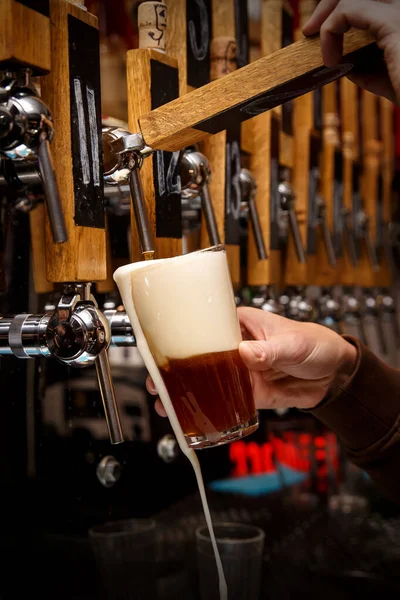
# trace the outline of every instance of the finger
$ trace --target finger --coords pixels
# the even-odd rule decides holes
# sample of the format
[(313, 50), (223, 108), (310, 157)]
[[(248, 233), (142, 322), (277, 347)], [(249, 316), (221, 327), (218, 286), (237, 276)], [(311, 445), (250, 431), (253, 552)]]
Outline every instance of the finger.
[(287, 399), (279, 386), (277, 386), (272, 382), (266, 382), (263, 376), (263, 373), (257, 372), (252, 372), (252, 379), (253, 395), (255, 403), (257, 409), (269, 409), (286, 408), (287, 404)]
[(398, 102), (395, 91), (386, 69), (386, 65), (384, 65), (385, 68), (379, 73), (365, 74), (364, 71), (360, 72), (356, 69), (354, 69), (347, 75), (348, 79), (359, 87), (367, 90), (376, 95), (382, 96), (386, 98), (392, 103), (397, 104)]
[(146, 380), (146, 387), (148, 392), (152, 395), (157, 395), (158, 393), (153, 381), (149, 375)]
[(304, 26), (302, 31), (305, 36), (309, 36), (314, 35), (318, 33), (323, 23), (331, 13), (338, 4), (339, 0), (321, 0), (314, 12), (310, 18)]
[[(310, 36), (314, 35), (318, 33), (322, 25), (330, 15), (336, 7), (339, 4), (340, 0), (321, 0), (311, 16), (307, 22), (303, 27), (302, 31), (305, 36)], [(376, 2), (386, 4), (392, 4), (397, 2), (399, 5), (399, 0), (375, 0)]]
[(167, 414), (160, 399), (157, 399), (155, 403), (155, 409), (158, 415), (162, 417), (167, 417)]
[(310, 383), (309, 385), (302, 383), (296, 378), (289, 378), (283, 382), (267, 382), (263, 381), (263, 374), (258, 372), (252, 372), (253, 393), (255, 404), (257, 409), (270, 409), (289, 408), (296, 407), (304, 409), (308, 409), (314, 407), (318, 401), (323, 398), (326, 393), (327, 387), (322, 382), (317, 385)]
[(264, 338), (268, 336), (293, 326), (293, 323), (287, 319), (261, 310), (257, 308), (244, 307), (240, 307), (237, 311), (244, 339)]
[(240, 344), (239, 349), (240, 355), (249, 370), (254, 371), (265, 371), (269, 369), (284, 370), (288, 367), (298, 365), (304, 362), (313, 349), (306, 337), (300, 334), (294, 332), (292, 333), (283, 333), (272, 336), (265, 340), (245, 341)]
[(327, 67), (332, 67), (336, 65), (340, 59), (342, 54), (343, 34), (351, 27), (362, 30), (367, 30), (379, 42), (389, 35), (398, 31), (400, 19), (399, 8), (389, 4), (378, 2), (375, 0), (340, 0), (336, 7), (331, 13), (322, 25), (320, 30), (322, 57)]

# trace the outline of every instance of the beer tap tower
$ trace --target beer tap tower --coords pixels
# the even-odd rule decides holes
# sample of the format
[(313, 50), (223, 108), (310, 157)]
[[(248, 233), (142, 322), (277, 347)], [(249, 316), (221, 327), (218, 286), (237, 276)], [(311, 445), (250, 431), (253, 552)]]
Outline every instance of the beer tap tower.
[[(350, 80), (343, 78), (340, 83), (341, 88), (343, 163), (343, 209), (345, 241), (341, 274), (341, 283), (343, 287), (343, 320), (345, 333), (354, 335), (367, 344), (364, 326), (361, 298), (356, 289), (359, 278), (360, 270), (377, 267), (369, 236), (369, 229), (362, 206), (362, 196), (360, 191), (361, 179), (359, 140), (359, 89)], [(370, 266), (364, 259), (371, 261)]]
[[(283, 269), (284, 257), (288, 244), (292, 243), (300, 261), (304, 261), (304, 253), (296, 217), (294, 211), (295, 198), (292, 185), (293, 153), (293, 103), (288, 102), (254, 118), (244, 123), (250, 166), (257, 184), (256, 203), (259, 209), (261, 228), (266, 243), (268, 259), (261, 257), (257, 250), (255, 234), (250, 236), (248, 246), (248, 283), (254, 288), (253, 305), (274, 312), (279, 312), (278, 293), (283, 283)], [(279, 0), (266, 0), (262, 3), (261, 26), (261, 55), (265, 56), (291, 44), (293, 32), (293, 21), (291, 11), (287, 4)]]
[[(112, 442), (122, 442), (122, 435), (107, 356), (111, 333), (107, 318), (99, 309), (90, 289), (91, 282), (106, 279), (106, 250), (100, 110), (99, 53), (97, 19), (76, 4), (49, 0), (49, 15), (43, 23), (46, 27), (50, 16), (52, 24), (49, 51), (51, 55), (51, 72), (41, 79), (41, 100), (51, 108), (52, 121), (46, 112), (40, 124), (38, 155), (46, 193), (54, 191), (48, 141), (55, 129), (52, 151), (61, 207), (48, 199), (45, 207), (46, 275), (48, 281), (62, 287), (62, 294), (55, 311), (40, 315), (21, 314), (11, 319), (0, 319), (2, 353), (27, 358), (36, 355), (52, 356), (67, 365), (80, 366), (95, 364)], [(132, 259), (172, 256), (182, 252), (181, 208), (178, 167), (179, 152), (212, 134), (229, 129), (229, 120), (234, 117), (240, 122), (280, 104), (294, 78), (299, 86), (288, 95), (295, 97), (310, 88), (309, 75), (319, 85), (343, 75), (349, 67), (325, 71), (323, 67), (317, 40), (304, 40), (185, 94), (179, 98), (179, 80), (176, 62), (167, 55), (154, 49), (133, 50), (128, 55), (129, 131), (116, 136), (112, 148), (119, 156), (118, 168), (128, 170), (132, 202)], [(344, 54), (355, 62), (374, 52), (375, 45), (365, 33), (351, 31), (345, 35)], [(155, 33), (149, 25), (152, 40), (159, 48), (165, 32), (163, 3), (150, 3), (157, 16)], [(62, 212), (67, 234), (55, 239), (56, 212), (60, 224)], [(9, 5), (14, 19), (14, 37), (20, 3), (14, 2)], [(40, 73), (46, 72), (50, 63), (49, 56)], [(291, 64), (290, 72), (281, 66)], [(7, 57), (17, 55), (17, 49)]]
[[(5, 78), (3, 114), (12, 116), (2, 150), (11, 161), (18, 159), (19, 145), (13, 148), (12, 137), (19, 143), (21, 134), (26, 144), (35, 150), (46, 198), (46, 277), (49, 282), (62, 285), (61, 297), (55, 311), (41, 315), (22, 314), (0, 320), (2, 353), (13, 354), (20, 358), (29, 358), (36, 355), (52, 356), (64, 364), (80, 367), (95, 364), (109, 431), (111, 443), (121, 443), (123, 438), (106, 349), (111, 341), (111, 330), (107, 319), (99, 309), (90, 289), (92, 281), (106, 278), (106, 269), (103, 182), (101, 149), (99, 52), (97, 19), (77, 5), (50, 0), (49, 13), (44, 22), (35, 12), (33, 16), (47, 32), (49, 17), (53, 23), (47, 37), (47, 61), (40, 71), (45, 72), (51, 63), (51, 72), (41, 79), (41, 98), (39, 99), (27, 81)], [(20, 4), (14, 1), (8, 8), (14, 19), (17, 15)], [(52, 158), (49, 149), (49, 141), (53, 136), (53, 124), (57, 134), (52, 142)], [(19, 132), (18, 122), (25, 123), (26, 131)], [(30, 14), (24, 17), (29, 24), (33, 22)], [(16, 114), (27, 115), (25, 119), (16, 119)], [(10, 33), (12, 40), (17, 34), (16, 29)]]
[(361, 174), (361, 209), (358, 214), (358, 224), (361, 230), (362, 240), (360, 247), (360, 265), (358, 281), (362, 306), (362, 317), (366, 341), (373, 351), (385, 361), (387, 353), (387, 345), (384, 333), (379, 306), (379, 299), (375, 289), (375, 283), (380, 273), (382, 261), (382, 256), (378, 257), (377, 244), (378, 223), (381, 219), (382, 193), (381, 177), (382, 143), (379, 130), (378, 97), (362, 89), (359, 94), (360, 107), (359, 138), (360, 158), (362, 167)]
[[(326, 203), (320, 188), (320, 159), (322, 147), (322, 89), (317, 90), (298, 98), (294, 102), (293, 116), (294, 126), (294, 155), (293, 186), (296, 197), (296, 213), (301, 243), (305, 250), (306, 259), (303, 263), (299, 261), (293, 238), (289, 238), (286, 256), (284, 281), (287, 289), (287, 315), (300, 320), (309, 320), (315, 318), (315, 307), (307, 292), (307, 286), (313, 283), (317, 258), (317, 239), (323, 244), (330, 264), (335, 265), (336, 259), (333, 248), (331, 232), (328, 224)], [(299, 4), (299, 22), (300, 28), (306, 23), (316, 7), (316, 0), (302, 0)], [(301, 39), (301, 34), (298, 30), (296, 38)]]
[(379, 305), (385, 333), (388, 341), (389, 357), (390, 365), (398, 367), (398, 352), (400, 335), (396, 311), (396, 306), (393, 289), (393, 262), (390, 235), (390, 226), (392, 221), (393, 199), (393, 184), (395, 164), (394, 151), (394, 108), (392, 103), (381, 97), (380, 102), (381, 137), (383, 146), (381, 166), (382, 196), (382, 208), (378, 223), (380, 230), (380, 246), (378, 252), (381, 258), (380, 271), (376, 275), (376, 284), (379, 288)]
[(30, 3), (29, 7), (13, 0), (8, 0), (2, 4), (3, 17), (1, 27), (0, 69), (2, 76), (0, 87), (0, 106), (1, 124), (0, 139), (1, 185), (3, 193), (16, 194), (25, 200), (21, 208), (30, 211), (32, 253), (34, 257), (34, 277), (36, 292), (41, 293), (50, 292), (53, 286), (46, 278), (44, 252), (44, 208), (42, 203), (43, 195), (47, 204), (53, 238), (55, 243), (62, 243), (66, 241), (67, 235), (57, 182), (54, 171), (50, 144), (54, 134), (54, 125), (50, 107), (41, 99), (33, 80), (39, 76), (45, 76), (49, 73), (51, 65), (50, 30), (49, 8), (46, 2)]

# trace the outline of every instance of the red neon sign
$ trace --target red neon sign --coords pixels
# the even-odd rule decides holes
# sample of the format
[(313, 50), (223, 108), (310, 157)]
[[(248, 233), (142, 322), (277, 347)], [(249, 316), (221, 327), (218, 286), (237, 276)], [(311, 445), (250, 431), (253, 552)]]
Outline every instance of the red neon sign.
[(331, 433), (315, 436), (308, 433), (301, 433), (285, 431), (279, 437), (271, 433), (269, 441), (259, 444), (253, 441), (249, 442), (241, 441), (235, 442), (230, 445), (230, 458), (233, 467), (232, 472), (232, 477), (243, 477), (249, 475), (256, 475), (272, 473), (276, 472), (276, 463), (312, 475), (317, 480), (320, 491), (326, 490), (328, 477), (338, 478), (338, 445), (336, 436)]

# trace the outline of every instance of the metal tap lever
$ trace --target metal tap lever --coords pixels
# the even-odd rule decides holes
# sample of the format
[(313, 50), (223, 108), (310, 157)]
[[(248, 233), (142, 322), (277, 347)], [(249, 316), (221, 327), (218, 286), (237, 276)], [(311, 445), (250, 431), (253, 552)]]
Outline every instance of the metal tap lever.
[(319, 314), (318, 323), (323, 325), (331, 329), (337, 333), (341, 334), (343, 333), (342, 312), (342, 308), (337, 300), (327, 291), (323, 291), (323, 292), (319, 299)]
[(0, 116), (0, 154), (6, 159), (16, 162), (37, 160), (40, 172), (45, 195), (54, 243), (65, 243), (68, 238), (58, 186), (51, 156), (50, 145), (54, 132), (50, 110), (38, 95), (35, 89), (30, 83), (28, 74), (24, 73), (26, 79), (17, 78), (6, 78), (0, 84), (1, 91), (0, 100), (2, 104)]
[(109, 362), (107, 349), (103, 349), (100, 353), (95, 362), (98, 381), (103, 404), (110, 440), (112, 444), (118, 444), (124, 441), (115, 394)]
[(38, 149), (38, 162), (43, 184), (49, 219), (54, 243), (62, 243), (67, 242), (68, 238), (59, 190), (56, 178), (50, 147), (49, 139), (47, 133), (43, 131), (41, 134)]
[(342, 305), (343, 309), (344, 322), (350, 323), (350, 325), (355, 325), (358, 331), (358, 336), (364, 345), (368, 345), (367, 337), (365, 331), (364, 322), (362, 316), (362, 308), (360, 300), (357, 297), (353, 291), (349, 290), (345, 290), (343, 297), (343, 301)]
[(287, 215), (290, 227), (293, 237), (297, 256), (299, 263), (305, 264), (306, 260), (305, 254), (301, 238), (296, 215), (294, 208), (295, 198), (291, 185), (285, 177), (278, 187), (278, 191), (280, 195), (280, 207), (283, 214)]
[(373, 325), (374, 325), (376, 334), (378, 347), (377, 351), (383, 355), (386, 355), (388, 351), (385, 335), (382, 323), (378, 297), (371, 291), (367, 291), (369, 292), (365, 295), (365, 305), (364, 320), (368, 321), (372, 321)]
[(146, 260), (154, 258), (154, 245), (153, 234), (151, 229), (139, 172), (144, 156), (152, 151), (145, 146), (141, 134), (134, 134), (116, 127), (103, 128), (102, 134), (104, 169), (104, 180), (107, 185), (119, 186), (124, 183), (129, 183), (132, 204), (134, 211), (143, 256)]
[(319, 196), (317, 200), (318, 210), (318, 222), (321, 228), (322, 234), (327, 255), (329, 263), (332, 267), (336, 266), (336, 258), (334, 249), (332, 239), (331, 233), (329, 228), (326, 213), (326, 204), (324, 200)]
[(383, 320), (389, 320), (395, 343), (397, 349), (400, 349), (400, 330), (397, 317), (396, 310), (396, 305), (394, 297), (389, 290), (381, 289), (378, 294), (377, 299), (377, 306)]
[(259, 215), (255, 199), (257, 191), (257, 184), (251, 172), (247, 169), (242, 168), (240, 174), (240, 182), (243, 200), (247, 202), (249, 209), (249, 216), (253, 231), (255, 243), (259, 260), (266, 260), (268, 256), (262, 232)]
[(345, 240), (348, 250), (350, 261), (352, 266), (356, 268), (358, 265), (358, 261), (357, 250), (355, 241), (354, 236), (354, 229), (352, 225), (352, 220), (350, 212), (344, 208), (343, 213), (344, 234)]
[(204, 217), (211, 246), (219, 245), (221, 242), (216, 219), (209, 191), (208, 183), (210, 179), (211, 172), (208, 160), (205, 156), (196, 149), (188, 148), (183, 152), (180, 162), (181, 193), (183, 198), (191, 198), (200, 196), (201, 202), (201, 206)]
[(369, 260), (373, 271), (375, 272), (379, 271), (379, 264), (375, 246), (371, 238), (369, 225), (370, 223), (370, 219), (368, 215), (362, 209), (357, 216), (360, 225), (360, 229), (362, 233), (366, 247)]
[(154, 258), (154, 243), (147, 211), (144, 199), (144, 195), (138, 168), (140, 167), (137, 166), (132, 168), (130, 172), (129, 183), (133, 208), (142, 250), (143, 257), (147, 260)]

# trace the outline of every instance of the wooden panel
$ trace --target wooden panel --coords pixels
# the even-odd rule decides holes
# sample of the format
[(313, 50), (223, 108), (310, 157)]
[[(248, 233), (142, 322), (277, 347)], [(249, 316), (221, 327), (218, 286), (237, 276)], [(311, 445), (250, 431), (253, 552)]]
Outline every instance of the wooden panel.
[[(181, 96), (196, 88), (188, 84), (189, 70), (194, 66), (188, 59), (188, 27), (187, 0), (168, 0), (167, 54), (176, 60), (179, 68), (179, 95)], [(209, 187), (211, 199), (213, 203), (221, 240), (224, 240), (224, 218), (225, 162), (224, 153), (219, 152), (220, 145), (226, 142), (218, 140), (226, 139), (223, 131), (216, 139), (209, 138), (210, 145), (200, 147), (201, 151), (205, 154), (212, 168), (212, 175)], [(186, 251), (192, 251), (196, 249), (195, 244), (196, 240), (201, 242), (199, 246), (204, 248), (210, 245), (204, 217), (202, 214), (201, 221), (201, 231), (199, 235), (186, 236)], [(209, 8), (203, 2), (201, 7), (203, 12)], [(204, 17), (199, 9), (198, 17)], [(207, 15), (205, 20), (209, 20), (210, 15)]]
[(214, 81), (141, 117), (139, 123), (144, 138), (147, 144), (156, 149), (176, 150), (199, 141), (211, 133), (215, 133), (227, 128), (227, 124), (233, 120), (237, 122), (279, 105), (284, 100), (292, 99), (343, 75), (358, 61), (365, 61), (368, 53), (368, 61), (376, 56), (377, 48), (371, 37), (364, 32), (351, 30), (344, 37), (344, 64), (332, 69), (326, 69), (322, 62), (319, 37), (301, 40), (269, 56), (265, 57), (228, 75), (222, 80)]
[[(358, 157), (358, 89), (348, 78), (343, 78), (340, 83), (341, 106), (342, 142), (343, 146), (343, 205), (352, 220), (353, 212), (354, 186), (358, 183), (353, 180), (353, 166)], [(357, 267), (352, 262), (348, 244), (345, 243), (344, 248), (342, 267), (340, 275), (342, 285), (352, 286), (356, 284), (357, 278)]]
[(47, 280), (46, 261), (46, 250), (45, 227), (45, 209), (43, 204), (39, 204), (36, 208), (29, 213), (31, 238), (32, 260), (33, 275), (35, 291), (39, 294), (52, 292), (53, 288), (53, 284)]
[[(261, 57), (267, 57), (280, 50), (281, 50), (282, 13), (283, 4), (283, 0), (262, 0), (261, 11)], [(273, 110), (277, 115), (281, 115), (281, 106), (279, 105), (273, 108)]]
[[(204, 140), (201, 146), (202, 150), (209, 160), (212, 175), (209, 187), (211, 197), (221, 239), (226, 245), (226, 249), (231, 278), (235, 288), (239, 287), (241, 279), (240, 266), (240, 245), (227, 243), (225, 227), (227, 188), (227, 150), (229, 142), (229, 137), (226, 131), (222, 131), (215, 135), (211, 136)], [(212, 24), (213, 38), (211, 56), (211, 61), (215, 60), (214, 51), (224, 44), (228, 47), (228, 40), (235, 40), (235, 0), (228, 0), (224, 2), (213, 0), (212, 5)], [(209, 240), (204, 219), (202, 219), (201, 236), (201, 243), (203, 248), (209, 246)], [(226, 69), (213, 69), (211, 73), (220, 77), (216, 81), (223, 81), (228, 75), (223, 74)], [(236, 62), (229, 68), (236, 68)]]
[(271, 212), (270, 208), (271, 196), (271, 175), (270, 171), (271, 145), (271, 120), (278, 118), (271, 112), (257, 116), (252, 120), (253, 130), (252, 140), (253, 145), (250, 162), (250, 169), (257, 184), (257, 194), (256, 199), (261, 228), (268, 255), (268, 260), (259, 260), (257, 253), (252, 230), (249, 231), (248, 255), (248, 283), (252, 286), (269, 285), (281, 283), (281, 251), (271, 249)]
[(370, 219), (370, 227), (371, 237), (374, 243), (376, 242), (376, 225), (378, 201), (379, 179), (382, 144), (378, 137), (378, 110), (379, 102), (378, 97), (368, 91), (363, 91), (362, 106), (363, 148), (364, 163), (363, 178), (363, 192), (365, 203), (365, 208)]
[[(273, 190), (271, 185), (278, 185), (277, 161), (282, 161), (282, 156), (279, 151), (282, 146), (283, 134), (280, 130), (280, 124), (281, 106), (272, 111), (262, 114), (244, 123), (247, 141), (246, 148), (250, 155), (250, 168), (257, 185), (256, 202), (259, 214), (260, 222), (268, 257), (266, 260), (259, 260), (252, 228), (249, 229), (248, 248), (248, 282), (250, 286), (272, 285), (281, 284), (281, 276), (282, 260), (281, 251), (272, 244), (271, 231), (271, 211), (277, 212), (279, 199), (277, 193), (277, 189)], [(261, 10), (261, 57), (265, 56), (280, 49), (282, 33), (282, 18), (283, 0), (263, 0)], [(279, 137), (278, 142), (278, 156), (272, 157), (274, 144), (272, 140), (273, 130)], [(271, 175), (274, 168), (276, 177)]]
[[(138, 49), (127, 52), (128, 113), (128, 125), (130, 131), (137, 131), (139, 117), (150, 110), (152, 105), (151, 60), (177, 69), (177, 64), (175, 60), (154, 50), (146, 49)], [(156, 193), (154, 183), (154, 172), (156, 155), (151, 155), (143, 161), (143, 165), (140, 171), (140, 175), (150, 222), (152, 227), (155, 245), (156, 258), (165, 258), (182, 254), (182, 238), (170, 238), (156, 237)], [(137, 261), (142, 259), (141, 251), (135, 219), (131, 219), (131, 261)]]
[[(211, 179), (208, 185), (211, 199), (213, 204), (214, 212), (217, 223), (221, 243), (225, 243), (225, 191), (226, 169), (226, 131), (222, 131), (214, 136), (210, 136), (203, 141), (201, 145), (201, 150), (207, 158), (210, 164), (212, 171)], [(205, 248), (209, 247), (210, 243), (204, 219), (202, 215), (201, 236), (201, 247)]]
[[(322, 197), (326, 205), (326, 214), (329, 229), (332, 233), (334, 222), (334, 191), (335, 169), (335, 151), (340, 149), (340, 144), (338, 130), (339, 120), (338, 115), (336, 82), (326, 85), (322, 90), (323, 112), (324, 123), (323, 126), (323, 143), (320, 166), (321, 180), (321, 189)], [(310, 278), (310, 283), (320, 286), (332, 286), (337, 282), (338, 264), (335, 268), (330, 265), (323, 238), (320, 231), (318, 231), (317, 240), (317, 258), (315, 271)], [(337, 256), (337, 262), (340, 262)]]
[[(392, 217), (392, 190), (394, 171), (394, 141), (395, 143), (393, 104), (384, 98), (380, 98), (378, 109), (380, 113), (382, 144), (381, 166), (382, 188), (382, 217), (384, 229), (384, 235), (389, 236), (388, 228)], [(375, 284), (380, 287), (390, 287), (393, 283), (393, 277), (392, 266), (387, 255), (385, 247), (382, 247), (380, 254), (380, 269), (375, 278)]]
[[(111, 244), (110, 235), (108, 227), (108, 220), (106, 214), (106, 278), (102, 281), (96, 282), (96, 292), (103, 294), (111, 293), (115, 288), (115, 283), (113, 279), (113, 273), (115, 270), (115, 266), (113, 265)], [(128, 257), (125, 258), (128, 260)]]
[(181, 96), (191, 90), (187, 84), (187, 60), (186, 37), (186, 4), (187, 0), (168, 0), (168, 11), (166, 35), (166, 49), (168, 56), (176, 60), (179, 70), (179, 95)]
[(235, 37), (235, 0), (212, 0), (212, 24), (213, 38), (217, 38), (226, 36), (231, 37)]
[(106, 252), (105, 229), (75, 225), (75, 198), (72, 155), (70, 87), (68, 29), (68, 14), (97, 30), (97, 19), (89, 13), (72, 4), (50, 0), (52, 26), (51, 37), (52, 69), (50, 74), (42, 79), (42, 97), (52, 110), (56, 134), (51, 146), (69, 240), (63, 244), (54, 244), (48, 220), (46, 224), (47, 278), (53, 282), (92, 281), (106, 279)]
[[(293, 186), (296, 197), (296, 214), (301, 240), (306, 252), (306, 263), (299, 263), (293, 239), (289, 237), (286, 255), (285, 272), (285, 284), (292, 286), (303, 286), (308, 284), (308, 271), (310, 264), (309, 254), (313, 254), (313, 248), (308, 246), (308, 228), (309, 206), (310, 177), (315, 177), (314, 172), (310, 174), (311, 161), (318, 158), (309, 156), (312, 150), (311, 139), (314, 128), (314, 96), (312, 92), (299, 97), (294, 101), (293, 118), (294, 135), (293, 142)], [(316, 8), (316, 0), (299, 0), (299, 24), (302, 28)], [(295, 40), (304, 39), (299, 29), (295, 34)], [(317, 152), (319, 134), (314, 132), (317, 147), (315, 152)]]
[(16, 63), (32, 68), (35, 74), (43, 74), (49, 72), (51, 67), (50, 40), (50, 21), (48, 17), (13, 0), (0, 0), (0, 71)]

